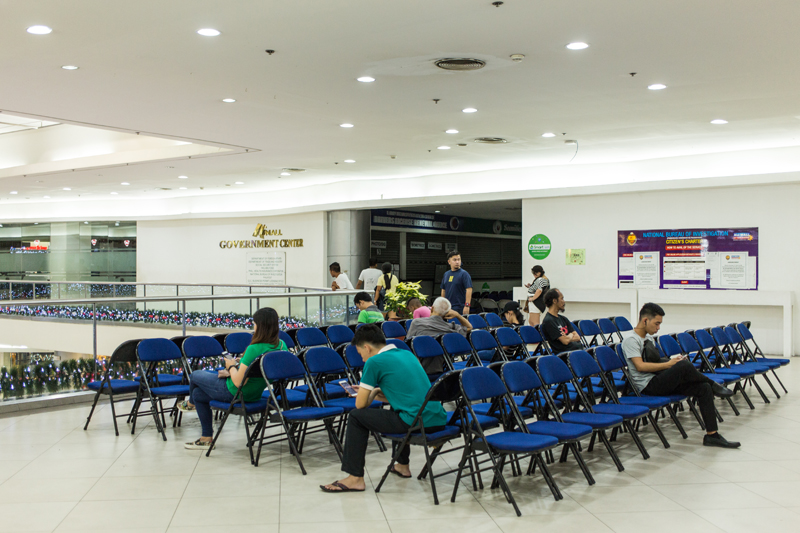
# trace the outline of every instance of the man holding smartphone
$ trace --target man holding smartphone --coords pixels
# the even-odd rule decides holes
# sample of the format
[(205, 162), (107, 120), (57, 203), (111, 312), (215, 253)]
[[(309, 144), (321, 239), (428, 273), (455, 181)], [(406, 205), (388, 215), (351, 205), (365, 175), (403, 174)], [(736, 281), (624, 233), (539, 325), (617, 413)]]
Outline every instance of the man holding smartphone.
[(668, 360), (660, 361), (660, 356), (653, 337), (660, 329), (665, 313), (662, 307), (654, 303), (646, 303), (640, 311), (638, 324), (634, 329), (635, 335), (628, 336), (622, 343), (623, 352), (628, 362), (628, 367), (633, 386), (643, 395), (660, 396), (679, 394), (694, 397), (697, 401), (701, 416), (706, 427), (703, 445), (727, 448), (738, 448), (741, 443), (728, 441), (719, 434), (713, 396), (730, 397), (734, 392), (711, 380), (698, 371), (685, 356), (676, 356)]

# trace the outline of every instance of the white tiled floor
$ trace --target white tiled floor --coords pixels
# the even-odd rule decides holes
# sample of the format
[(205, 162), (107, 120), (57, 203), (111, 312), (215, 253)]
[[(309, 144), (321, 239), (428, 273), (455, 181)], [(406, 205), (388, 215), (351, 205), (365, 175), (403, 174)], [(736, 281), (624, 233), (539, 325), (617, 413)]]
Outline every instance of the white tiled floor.
[[(152, 420), (141, 419), (134, 436), (123, 422), (121, 435), (115, 438), (106, 405), (97, 412), (88, 432), (81, 429), (89, 410), (88, 405), (0, 419), (0, 532), (104, 531), (147, 533), (305, 532), (316, 530), (321, 521), (327, 533), (363, 530), (398, 533), (501, 532), (579, 532), (742, 531), (796, 532), (800, 524), (800, 362), (778, 371), (791, 393), (765, 406), (753, 391), (754, 412), (737, 400), (742, 415), (736, 418), (725, 403), (717, 402), (725, 420), (720, 429), (727, 438), (743, 441), (739, 451), (701, 447), (702, 432), (688, 412), (680, 415), (690, 437), (684, 441), (669, 421), (661, 423), (672, 446), (666, 451), (649, 428), (641, 433), (652, 458), (643, 460), (627, 435), (615, 444), (627, 470), (618, 472), (602, 447), (584, 455), (598, 484), (589, 488), (573, 461), (550, 466), (565, 498), (555, 503), (540, 476), (508, 478), (524, 516), (518, 519), (499, 491), (473, 491), (466, 484), (461, 487), (455, 504), (449, 501), (454, 479), (448, 476), (438, 479), (441, 506), (434, 506), (429, 483), (390, 476), (379, 495), (374, 490), (390, 457), (372, 446), (367, 459), (368, 491), (361, 494), (324, 494), (317, 487), (341, 477), (335, 453), (321, 434), (310, 438), (303, 456), (309, 475), (303, 476), (285, 444), (266, 447), (259, 468), (250, 466), (241, 422), (230, 423), (211, 458), (183, 449), (183, 443), (199, 436), (199, 423), (194, 415), (187, 416), (181, 429), (168, 429), (166, 443), (156, 434)], [(412, 450), (412, 468), (418, 469), (423, 458), (421, 449)], [(451, 465), (456, 459), (454, 453), (446, 458)]]

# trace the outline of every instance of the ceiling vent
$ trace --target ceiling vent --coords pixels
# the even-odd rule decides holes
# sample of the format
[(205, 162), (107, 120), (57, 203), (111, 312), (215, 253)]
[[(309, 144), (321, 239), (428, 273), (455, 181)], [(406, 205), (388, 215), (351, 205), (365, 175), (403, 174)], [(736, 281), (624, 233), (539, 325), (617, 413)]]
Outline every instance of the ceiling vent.
[(307, 169), (295, 168), (283, 168), (282, 170), (285, 172), (288, 172), (295, 173), (303, 172)]
[(502, 144), (508, 142), (506, 139), (497, 137), (479, 137), (474, 139), (474, 143), (495, 144)]
[(435, 61), (435, 65), (439, 68), (452, 71), (469, 71), (478, 70), (484, 67), (486, 62), (478, 59), (464, 58), (447, 58)]

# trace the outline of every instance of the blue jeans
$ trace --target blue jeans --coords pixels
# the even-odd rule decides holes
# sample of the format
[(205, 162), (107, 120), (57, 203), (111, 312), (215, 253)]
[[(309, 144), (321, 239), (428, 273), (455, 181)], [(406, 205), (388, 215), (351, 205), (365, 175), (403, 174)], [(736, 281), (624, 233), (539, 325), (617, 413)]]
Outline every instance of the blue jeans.
[(219, 378), (217, 373), (203, 370), (199, 370), (193, 372), (190, 376), (190, 401), (195, 407), (202, 426), (202, 437), (213, 437), (213, 417), (209, 402), (213, 400), (230, 403), (233, 399), (233, 395), (229, 391), (226, 384), (227, 380)]

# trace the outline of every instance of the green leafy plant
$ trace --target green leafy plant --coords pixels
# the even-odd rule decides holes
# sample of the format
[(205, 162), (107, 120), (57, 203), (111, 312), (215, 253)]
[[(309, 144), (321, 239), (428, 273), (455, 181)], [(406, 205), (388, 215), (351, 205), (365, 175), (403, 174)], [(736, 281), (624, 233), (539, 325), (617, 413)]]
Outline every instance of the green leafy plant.
[(424, 305), (427, 300), (427, 296), (421, 293), (421, 287), (420, 282), (401, 282), (396, 287), (394, 292), (386, 294), (385, 299), (385, 308), (386, 312), (393, 311), (399, 316), (407, 316), (410, 314), (406, 306), (407, 302), (414, 298), (418, 298)]

